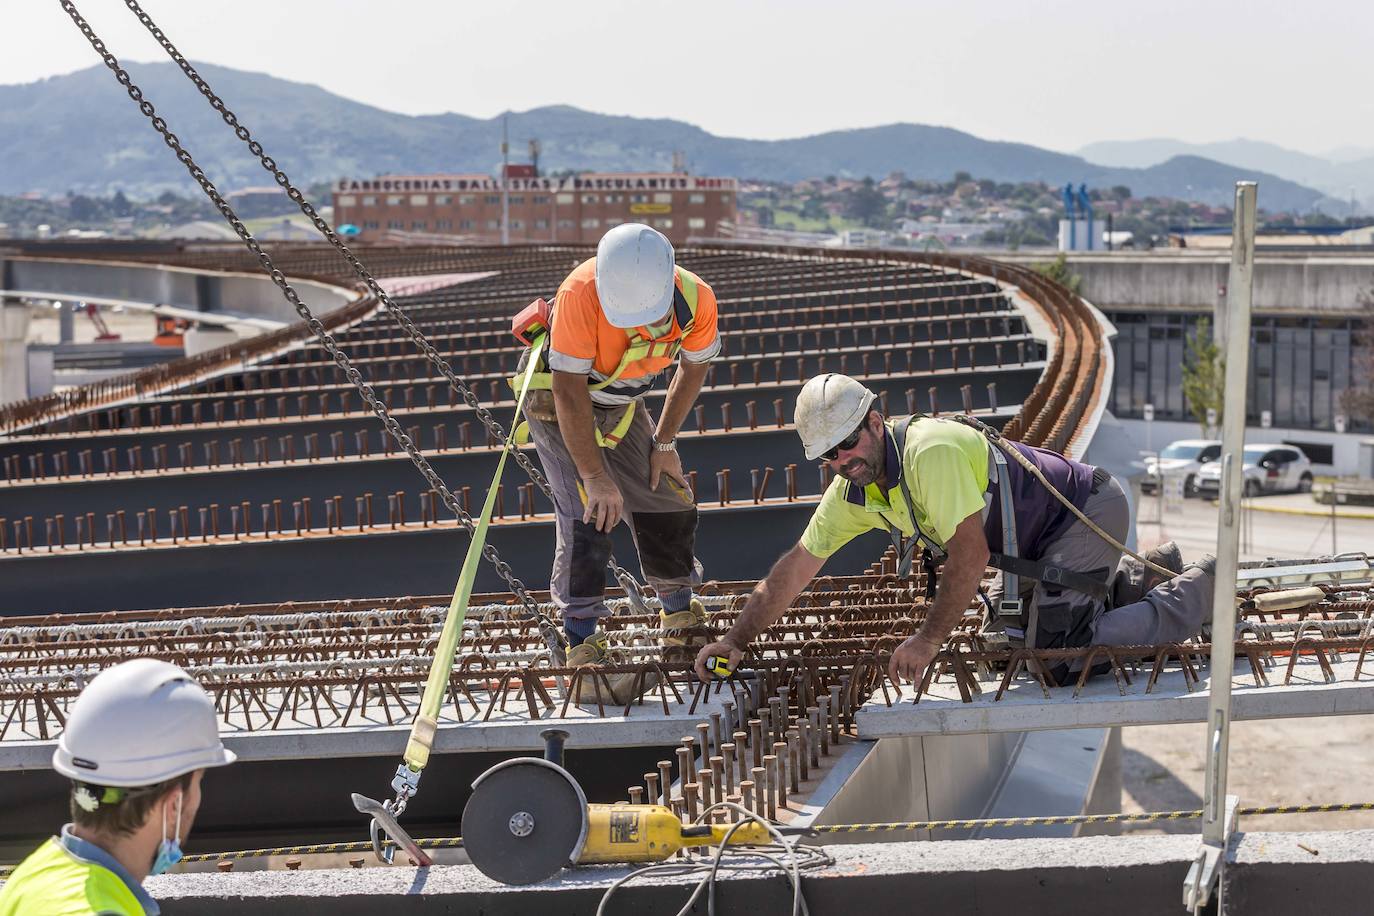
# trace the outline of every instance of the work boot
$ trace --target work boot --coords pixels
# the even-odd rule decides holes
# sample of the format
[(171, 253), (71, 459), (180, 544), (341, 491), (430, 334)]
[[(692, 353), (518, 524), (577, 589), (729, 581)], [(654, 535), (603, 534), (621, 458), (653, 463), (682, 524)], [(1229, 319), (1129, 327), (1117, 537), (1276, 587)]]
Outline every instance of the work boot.
[(663, 661), (669, 663), (694, 662), (699, 650), (714, 638), (708, 623), (709, 615), (701, 602), (693, 596), (687, 609), (670, 614), (660, 610), (660, 628), (664, 631), (660, 639)]
[[(1113, 607), (1122, 607), (1142, 600), (1148, 592), (1166, 580), (1164, 576), (1130, 556), (1123, 556), (1113, 587)], [(1145, 553), (1144, 557), (1151, 562), (1170, 570), (1177, 576), (1183, 569), (1181, 552), (1175, 541), (1171, 540), (1160, 544)]]
[[(573, 701), (579, 705), (597, 705), (599, 700), (602, 705), (624, 705), (636, 696), (635, 686), (638, 676), (635, 672), (599, 674), (587, 671), (570, 687)], [(596, 667), (627, 664), (629, 660), (624, 653), (609, 648), (606, 633), (599, 631), (570, 650), (567, 655), (567, 666), (571, 668)], [(657, 684), (657, 675), (646, 673), (640, 686), (639, 696)]]
[(1190, 564), (1186, 568), (1197, 568), (1202, 570), (1208, 577), (1215, 577), (1217, 560), (1215, 556), (1210, 554), (1205, 554), (1201, 559)]

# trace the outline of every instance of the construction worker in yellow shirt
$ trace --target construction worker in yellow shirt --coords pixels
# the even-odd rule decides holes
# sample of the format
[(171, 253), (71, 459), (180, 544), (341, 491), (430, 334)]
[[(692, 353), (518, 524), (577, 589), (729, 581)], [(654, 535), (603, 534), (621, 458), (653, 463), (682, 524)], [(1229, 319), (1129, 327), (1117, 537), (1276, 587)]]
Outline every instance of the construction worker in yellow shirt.
[(160, 907), (141, 885), (146, 876), (163, 873), (182, 859), (181, 845), (189, 834), (201, 800), (201, 780), (205, 769), (232, 763), (236, 756), (220, 743), (214, 706), (205, 691), (179, 667), (152, 659), (140, 659), (113, 666), (96, 676), (75, 701), (53, 757), (53, 768), (71, 780), (71, 821), (19, 865), (0, 890), (0, 916), (157, 916)]

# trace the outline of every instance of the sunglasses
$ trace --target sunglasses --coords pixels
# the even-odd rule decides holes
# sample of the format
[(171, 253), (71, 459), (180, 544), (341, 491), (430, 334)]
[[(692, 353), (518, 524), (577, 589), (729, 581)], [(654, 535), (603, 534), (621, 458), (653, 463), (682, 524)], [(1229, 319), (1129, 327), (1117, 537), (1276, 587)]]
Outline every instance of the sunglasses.
[(867, 416), (854, 432), (831, 449), (823, 453), (821, 457), (823, 461), (829, 462), (837, 459), (840, 451), (853, 449), (858, 443), (867, 426)]

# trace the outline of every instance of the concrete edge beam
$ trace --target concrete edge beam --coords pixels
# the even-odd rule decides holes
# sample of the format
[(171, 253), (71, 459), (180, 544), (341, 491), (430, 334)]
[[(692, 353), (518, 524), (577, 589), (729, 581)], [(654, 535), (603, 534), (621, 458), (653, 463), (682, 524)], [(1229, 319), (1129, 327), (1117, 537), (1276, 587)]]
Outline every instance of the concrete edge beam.
[[(829, 847), (834, 864), (805, 874), (801, 882), (811, 913), (850, 914), (856, 901), (910, 910), (914, 900), (926, 911), (978, 914), (1005, 914), (1011, 900), (1021, 916), (1101, 913), (1106, 899), (1117, 914), (1181, 912), (1181, 884), (1200, 840), (1191, 835), (898, 843)], [(425, 912), (592, 915), (609, 885), (633, 871), (625, 866), (587, 866), (531, 888), (510, 888), (488, 880), (472, 866), (446, 866), (420, 870), (402, 867), (337, 870), (169, 875), (150, 879), (146, 884), (155, 897), (184, 914), (258, 913), (263, 915), (304, 913), (359, 914)], [(1339, 831), (1320, 833), (1243, 833), (1233, 841), (1227, 873), (1227, 907), (1235, 915), (1349, 911), (1353, 902), (1374, 894), (1374, 869), (1369, 865), (1374, 831)], [(791, 889), (783, 877), (734, 874), (720, 878), (717, 899), (719, 912), (791, 913)], [(686, 902), (699, 876), (675, 875), (640, 878), (617, 893), (608, 912), (674, 912)]]

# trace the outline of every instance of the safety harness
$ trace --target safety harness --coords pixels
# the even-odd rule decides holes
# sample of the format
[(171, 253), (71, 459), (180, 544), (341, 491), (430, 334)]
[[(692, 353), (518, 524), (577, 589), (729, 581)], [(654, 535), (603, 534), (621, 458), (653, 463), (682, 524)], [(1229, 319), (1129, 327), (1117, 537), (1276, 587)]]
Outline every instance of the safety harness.
[[(987, 438), (992, 460), (989, 467), (992, 484), (998, 486), (1003, 544), (1002, 552), (990, 552), (988, 565), (1002, 571), (1002, 596), (994, 611), (1010, 641), (1033, 648), (1038, 625), (1036, 605), (1032, 603), (1028, 616), (1020, 592), (1020, 578), (1026, 578), (1084, 593), (1101, 602), (1108, 598), (1107, 583), (1093, 576), (1020, 556), (1009, 468), (1004, 450), (1010, 448), (997, 431), (971, 416), (954, 415), (949, 418), (972, 428)], [(894, 422), (893, 434), (898, 456), (898, 481), (915, 533), (907, 539), (891, 519), (881, 513), (897, 553), (899, 576), (909, 576), (915, 547), (919, 544), (923, 549), (922, 562), (927, 582), (927, 599), (934, 599), (937, 583), (937, 565), (946, 555), (942, 547), (922, 530), (916, 518), (915, 504), (905, 479), (905, 445), (908, 429), (922, 414), (912, 414)]]
[[(677, 338), (667, 340), (645, 336), (638, 328), (625, 330), (630, 342), (615, 369), (602, 381), (588, 380), (588, 391), (599, 391), (615, 383), (632, 364), (644, 359), (658, 358), (673, 359), (681, 349), (683, 341), (693, 328), (697, 312), (699, 277), (680, 267), (675, 267), (680, 286), (674, 284), (673, 317), (681, 332)], [(548, 346), (551, 333), (537, 334), (540, 329), (551, 331), (552, 305), (539, 310), (540, 300), (521, 312), (514, 320), (512, 330), (516, 337), (529, 345), (524, 360), (537, 361), (537, 367), (530, 378), (530, 391), (552, 390), (553, 373), (548, 366)], [(618, 445), (631, 426), (638, 399), (630, 399), (616, 425), (608, 433), (595, 429), (597, 446), (613, 449)], [(521, 446), (529, 440), (528, 422), (524, 422), (515, 430), (515, 442)], [(508, 378), (508, 382), (514, 390), (524, 373)]]

